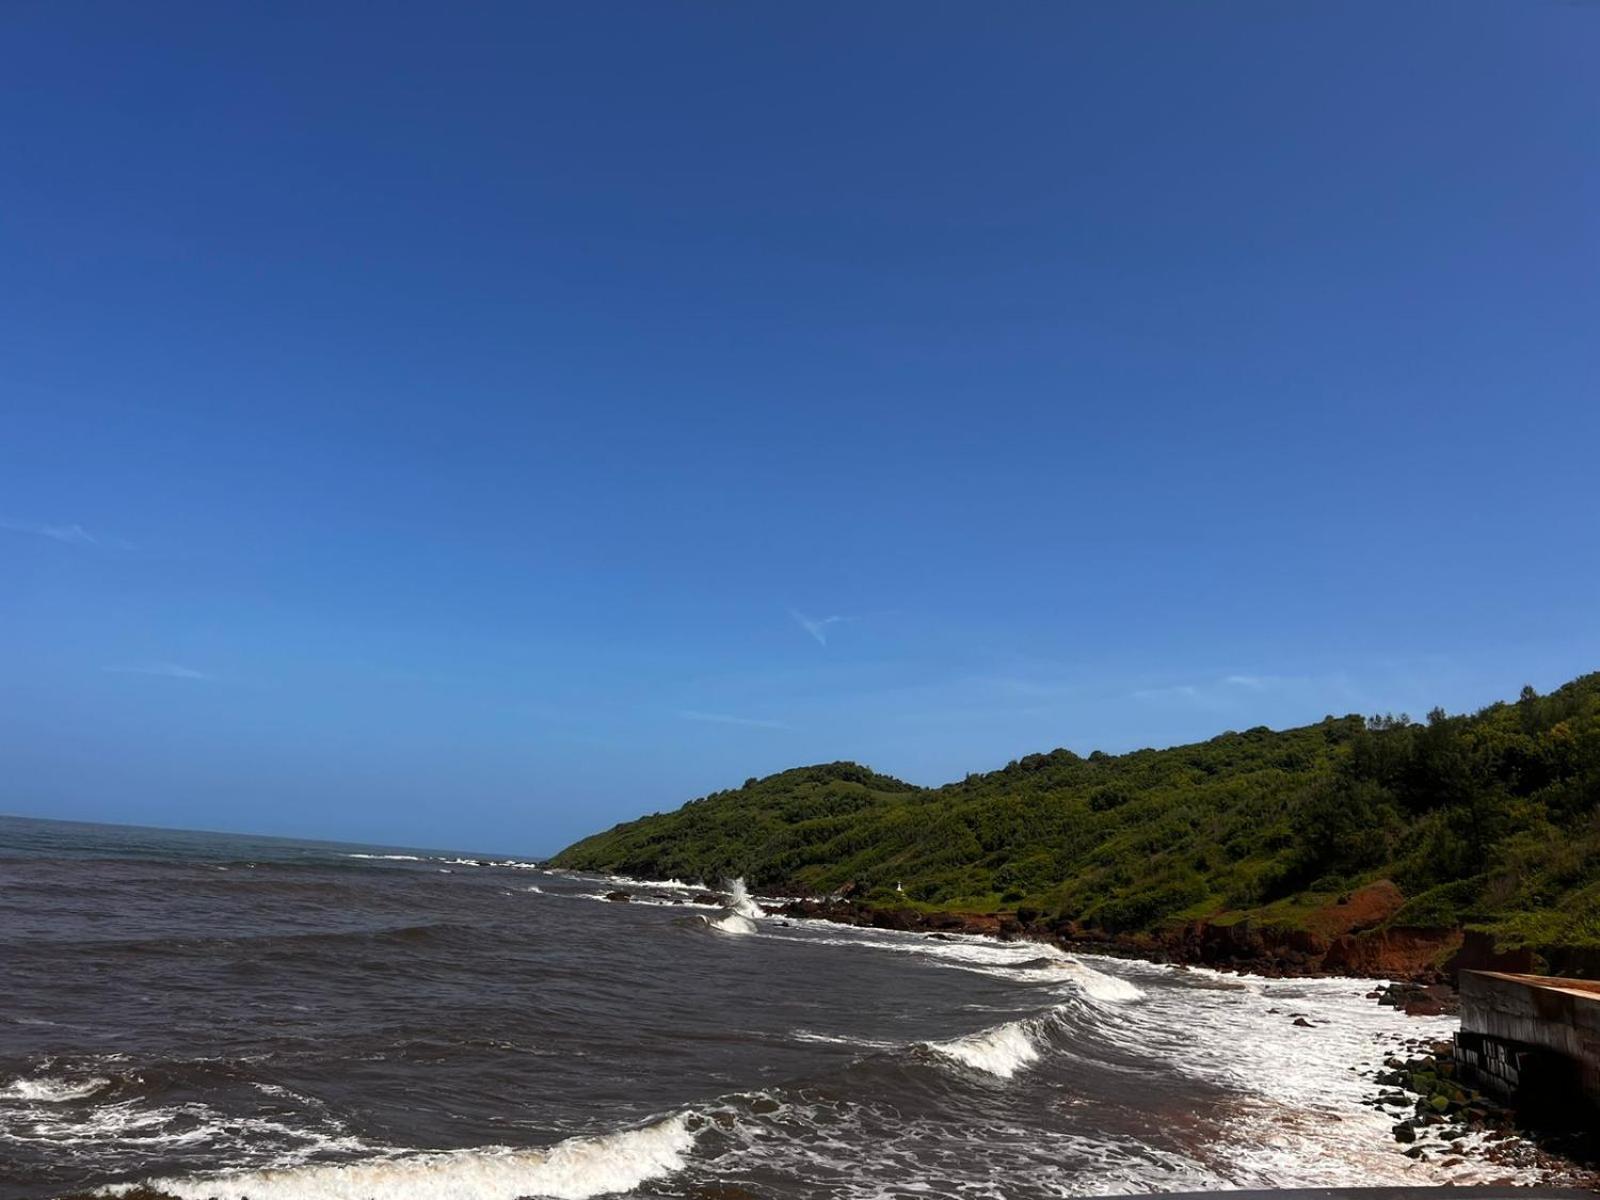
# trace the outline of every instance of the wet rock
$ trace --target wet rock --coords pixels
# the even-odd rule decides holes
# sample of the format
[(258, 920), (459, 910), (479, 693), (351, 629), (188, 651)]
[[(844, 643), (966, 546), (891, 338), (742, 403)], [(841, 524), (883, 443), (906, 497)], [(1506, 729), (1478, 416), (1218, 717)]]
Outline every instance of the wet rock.
[(753, 1100), (749, 1106), (752, 1113), (765, 1115), (779, 1111), (781, 1105), (770, 1097), (762, 1096)]
[(609, 901), (618, 902), (630, 902), (632, 898), (631, 894), (625, 891), (617, 890), (605, 894), (605, 899)]
[(1296, 1017), (1292, 1023), (1295, 1027), (1309, 1028), (1313, 1027), (1311, 1022), (1303, 1017)]
[(1409, 1121), (1399, 1122), (1394, 1126), (1392, 1132), (1396, 1141), (1402, 1143), (1412, 1143), (1416, 1141), (1416, 1127)]

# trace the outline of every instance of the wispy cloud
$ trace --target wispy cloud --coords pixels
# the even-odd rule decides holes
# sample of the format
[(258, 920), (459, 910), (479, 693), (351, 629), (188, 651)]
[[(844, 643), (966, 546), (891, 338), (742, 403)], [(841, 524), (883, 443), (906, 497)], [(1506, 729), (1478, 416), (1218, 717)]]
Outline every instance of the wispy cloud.
[(820, 645), (826, 646), (828, 630), (831, 625), (852, 621), (856, 618), (837, 615), (820, 618), (812, 618), (792, 608), (788, 611), (795, 622)]
[(1150, 689), (1140, 689), (1133, 692), (1132, 696), (1137, 699), (1147, 700), (1184, 699), (1188, 700), (1199, 699), (1202, 690), (1195, 685), (1184, 684)]
[(49, 524), (33, 523), (0, 517), (0, 528), (12, 532), (45, 538), (69, 544), (86, 545), (99, 545), (99, 540), (78, 523), (62, 524)]
[(1269, 674), (1233, 673), (1194, 683), (1187, 683), (1136, 690), (1130, 694), (1134, 700), (1180, 704), (1218, 712), (1249, 712), (1263, 704), (1284, 705), (1306, 704), (1334, 706), (1367, 703), (1348, 676), (1341, 672), (1329, 675)]
[(694, 710), (678, 710), (676, 715), (683, 719), (697, 722), (721, 724), (770, 729), (789, 729), (789, 725), (781, 721)]
[(1241, 674), (1234, 674), (1224, 678), (1222, 682), (1227, 685), (1247, 688), (1253, 690), (1262, 690), (1270, 686), (1274, 681), (1273, 677)]
[(200, 680), (211, 679), (210, 675), (195, 669), (171, 662), (146, 662), (130, 664), (114, 665), (103, 667), (104, 672), (122, 674), (137, 674), (179, 679)]

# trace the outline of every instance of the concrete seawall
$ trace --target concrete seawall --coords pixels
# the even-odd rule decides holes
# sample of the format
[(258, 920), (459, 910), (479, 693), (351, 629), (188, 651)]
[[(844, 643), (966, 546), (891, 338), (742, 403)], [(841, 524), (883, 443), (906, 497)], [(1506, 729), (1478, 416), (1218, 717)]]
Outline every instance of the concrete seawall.
[(1534, 1110), (1570, 1123), (1593, 1124), (1600, 1115), (1600, 983), (1493, 971), (1461, 971), (1460, 979), (1462, 1027), (1457, 1037), (1457, 1057), (1469, 1081), (1525, 1111)]

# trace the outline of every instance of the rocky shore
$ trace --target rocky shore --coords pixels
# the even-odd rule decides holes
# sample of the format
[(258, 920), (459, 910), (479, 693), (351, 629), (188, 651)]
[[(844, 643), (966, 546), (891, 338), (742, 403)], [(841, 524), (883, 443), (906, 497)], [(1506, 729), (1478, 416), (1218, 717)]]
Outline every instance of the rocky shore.
[(1282, 930), (1241, 921), (1225, 924), (1197, 921), (1156, 933), (1112, 933), (1044, 917), (1025, 908), (1013, 913), (983, 914), (921, 911), (905, 907), (887, 907), (846, 899), (797, 899), (765, 907), (775, 915), (910, 932), (981, 935), (1046, 942), (1070, 950), (1235, 971), (1277, 978), (1333, 975), (1403, 979), (1422, 985), (1442, 985), (1455, 962), (1442, 969), (1439, 961), (1461, 956), (1465, 942), (1460, 931), (1376, 930), (1336, 933), (1332, 937), (1304, 929)]
[(1372, 1080), (1380, 1090), (1367, 1104), (1396, 1119), (1391, 1131), (1408, 1156), (1421, 1160), (1438, 1159), (1446, 1165), (1470, 1157), (1521, 1171), (1532, 1169), (1594, 1191), (1600, 1187), (1600, 1143), (1587, 1127), (1588, 1113), (1527, 1113), (1489, 1097), (1469, 1083), (1456, 1058), (1454, 1042), (1444, 1041), (1412, 1044), (1408, 1056), (1390, 1056)]

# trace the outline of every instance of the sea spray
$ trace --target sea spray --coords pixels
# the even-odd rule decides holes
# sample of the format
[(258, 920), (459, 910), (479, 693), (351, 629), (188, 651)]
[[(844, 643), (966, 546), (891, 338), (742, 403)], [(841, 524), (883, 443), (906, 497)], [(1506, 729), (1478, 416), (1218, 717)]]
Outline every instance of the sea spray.
[(762, 909), (750, 896), (742, 878), (735, 878), (729, 886), (729, 904), (720, 917), (707, 920), (710, 927), (725, 933), (745, 935), (757, 932), (756, 921), (765, 915)]
[(729, 886), (730, 908), (739, 915), (752, 920), (759, 919), (765, 915), (764, 911), (750, 896), (743, 878), (735, 878)]

